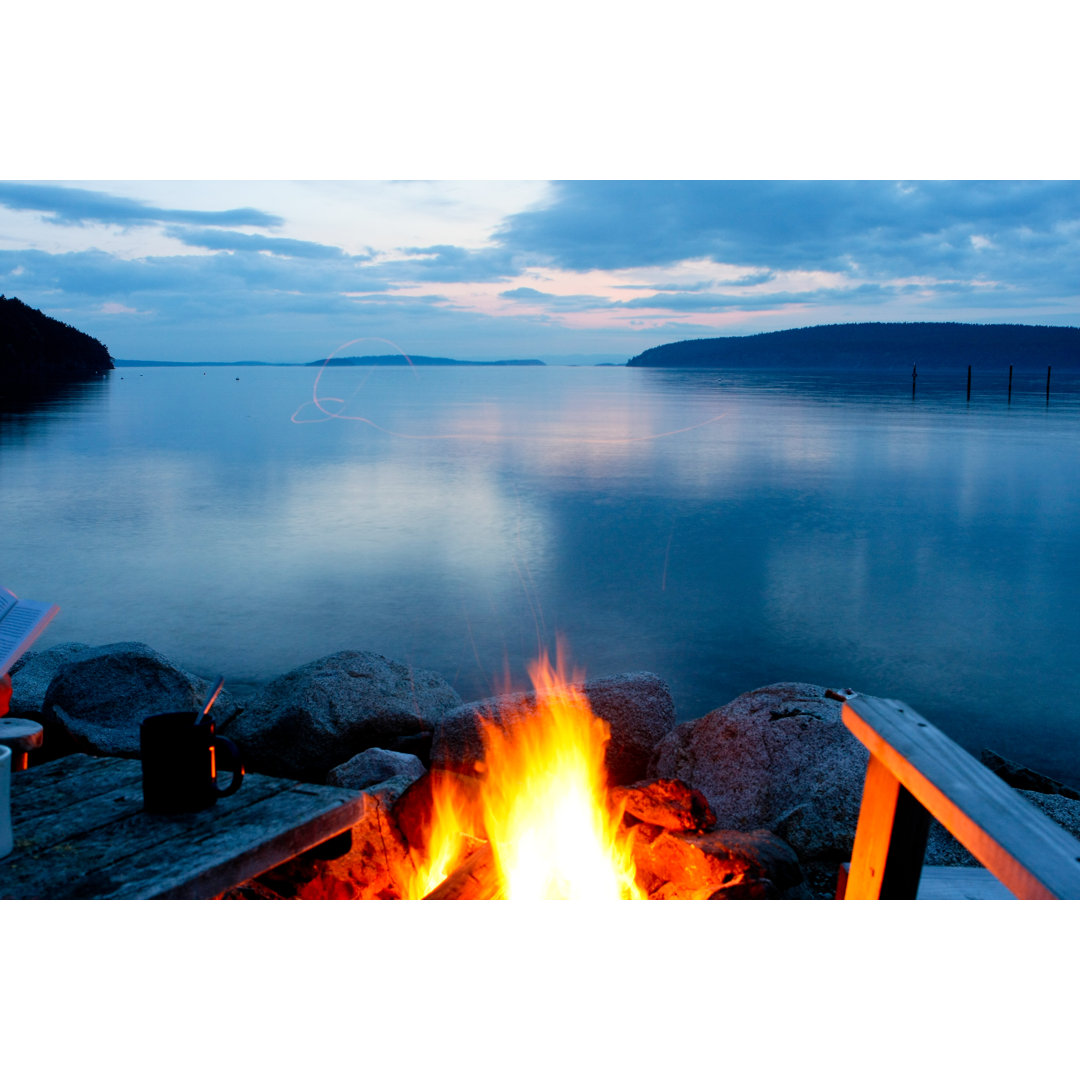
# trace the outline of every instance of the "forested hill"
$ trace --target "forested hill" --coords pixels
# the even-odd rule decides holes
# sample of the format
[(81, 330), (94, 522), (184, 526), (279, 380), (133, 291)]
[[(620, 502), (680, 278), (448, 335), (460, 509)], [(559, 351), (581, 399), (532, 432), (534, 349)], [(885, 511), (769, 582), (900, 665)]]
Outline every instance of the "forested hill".
[(44, 386), (87, 378), (106, 372), (114, 367), (106, 346), (96, 339), (27, 305), (18, 299), (0, 296), (0, 384), (7, 390)]
[(858, 368), (885, 368), (923, 364), (940, 367), (973, 364), (1053, 365), (1080, 369), (1080, 328), (1004, 324), (994, 325), (947, 322), (834, 324), (756, 334), (681, 341), (652, 348), (628, 360), (628, 366), (655, 367), (740, 367), (763, 366)]

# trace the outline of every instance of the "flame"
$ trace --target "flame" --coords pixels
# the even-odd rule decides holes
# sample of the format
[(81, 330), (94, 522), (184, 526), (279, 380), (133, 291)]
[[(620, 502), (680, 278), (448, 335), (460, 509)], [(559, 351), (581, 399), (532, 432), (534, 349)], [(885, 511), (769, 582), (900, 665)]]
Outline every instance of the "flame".
[(494, 859), (500, 897), (511, 899), (640, 899), (644, 896), (636, 884), (630, 838), (620, 831), (621, 809), (609, 806), (604, 755), (610, 736), (608, 725), (593, 713), (586, 697), (565, 678), (561, 646), (556, 670), (544, 656), (529, 668), (536, 691), (536, 707), (522, 710), (498, 723), (490, 716), (483, 720), (485, 759), (482, 776), (471, 798), (448, 782), (436, 794), (434, 816), (422, 866), (408, 892), (409, 897), (424, 896), (442, 881), (464, 854), (463, 840), (486, 834)]
[(421, 858), (405, 869), (402, 895), (407, 899), (421, 899), (438, 886), (479, 841), (478, 836), (482, 831), (482, 817), (474, 799), (470, 799), (468, 791), (451, 776), (435, 773), (432, 793), (433, 813)]

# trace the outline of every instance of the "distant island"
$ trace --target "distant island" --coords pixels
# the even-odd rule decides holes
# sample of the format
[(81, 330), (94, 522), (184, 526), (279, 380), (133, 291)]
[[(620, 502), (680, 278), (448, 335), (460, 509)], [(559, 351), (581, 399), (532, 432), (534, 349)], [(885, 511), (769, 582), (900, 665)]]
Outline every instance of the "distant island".
[(804, 367), (879, 368), (925, 364), (932, 366), (978, 364), (1080, 367), (1080, 328), (1069, 327), (943, 322), (913, 322), (909, 323), (854, 323), (825, 325), (747, 335), (688, 340), (652, 347), (629, 360), (626, 366), (688, 368), (774, 366)]
[(337, 357), (324, 360), (314, 361), (307, 366), (433, 366), (467, 366), (471, 367), (490, 366), (546, 366), (543, 361), (536, 359), (515, 359), (484, 361), (464, 361), (440, 357), (414, 356), (405, 356), (401, 354)]
[(0, 389), (9, 393), (37, 389), (98, 376), (114, 368), (107, 347), (95, 338), (43, 313), (14, 297), (8, 299), (0, 294)]

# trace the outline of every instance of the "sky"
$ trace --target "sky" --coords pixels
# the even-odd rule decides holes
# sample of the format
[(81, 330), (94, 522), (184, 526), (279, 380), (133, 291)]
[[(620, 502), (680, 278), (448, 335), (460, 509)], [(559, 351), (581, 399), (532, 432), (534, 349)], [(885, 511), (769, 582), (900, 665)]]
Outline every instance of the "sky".
[(542, 358), (548, 362), (619, 362), (663, 342), (838, 322), (935, 320), (1080, 325), (1080, 181), (597, 180), (575, 181), (0, 181), (0, 290), (102, 339), (114, 357), (132, 360), (309, 362), (329, 356), (400, 352), (468, 359)]

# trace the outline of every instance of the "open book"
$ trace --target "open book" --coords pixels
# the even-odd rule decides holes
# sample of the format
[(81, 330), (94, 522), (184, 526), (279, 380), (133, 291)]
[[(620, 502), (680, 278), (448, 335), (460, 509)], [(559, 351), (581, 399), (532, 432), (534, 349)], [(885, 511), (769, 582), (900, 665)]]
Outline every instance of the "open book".
[(60, 610), (57, 605), (19, 599), (7, 589), (0, 588), (0, 676), (4, 675), (30, 647)]

